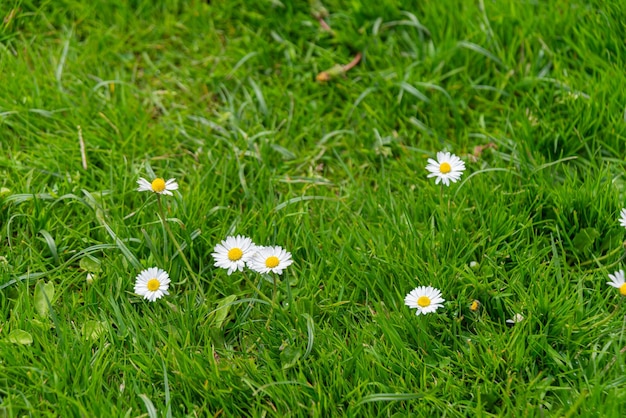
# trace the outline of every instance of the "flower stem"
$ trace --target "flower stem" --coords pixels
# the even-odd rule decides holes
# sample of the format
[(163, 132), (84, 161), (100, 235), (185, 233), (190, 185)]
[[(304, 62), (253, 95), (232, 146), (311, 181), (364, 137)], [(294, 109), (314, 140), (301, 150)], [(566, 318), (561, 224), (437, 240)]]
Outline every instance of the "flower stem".
[(170, 238), (174, 244), (183, 261), (192, 277), (198, 290), (201, 292), (202, 287), (201, 286), (199, 278), (196, 273), (192, 268), (187, 258), (183, 252), (181, 247), (170, 228), (166, 220), (165, 214), (161, 200), (161, 196), (157, 194), (157, 199), (159, 214), (162, 223)]
[(444, 219), (446, 219), (446, 213), (447, 213), (443, 196), (444, 196), (444, 187), (443, 182), (440, 186), (439, 199), (439, 208), (440, 214), (439, 225), (438, 225), (440, 230), (443, 229), (442, 226), (444, 223)]
[(269, 330), (270, 328), (270, 323), (273, 316), (274, 310), (275, 310), (277, 306), (276, 299), (277, 291), (276, 278), (273, 276), (268, 275), (270, 274), (266, 274), (267, 277), (271, 277), (272, 279), (273, 288), (271, 302), (271, 311), (269, 315), (268, 316), (265, 326), (265, 328)]
[(272, 301), (272, 306), (275, 306), (276, 304), (275, 299), (276, 301), (277, 288), (276, 281), (276, 277), (272, 276), (269, 277), (272, 277), (273, 288)]
[(289, 281), (287, 277), (287, 273), (286, 272), (283, 281), (285, 285), (286, 291), (287, 302), (289, 307), (290, 310), (292, 305), (293, 299), (291, 289)]
[(269, 303), (272, 307), (273, 309), (273, 300), (263, 293), (260, 288), (262, 283), (264, 279), (262, 278), (260, 279), (260, 283), (258, 286), (253, 283), (248, 277), (244, 275), (244, 279), (248, 285), (250, 287), (255, 290), (255, 297), (258, 296), (264, 301)]
[(579, 264), (579, 266), (582, 266), (597, 262), (602, 260), (613, 256), (625, 248), (624, 247), (623, 245), (616, 248), (610, 252), (603, 256), (599, 257), (595, 257), (591, 260), (588, 260)]

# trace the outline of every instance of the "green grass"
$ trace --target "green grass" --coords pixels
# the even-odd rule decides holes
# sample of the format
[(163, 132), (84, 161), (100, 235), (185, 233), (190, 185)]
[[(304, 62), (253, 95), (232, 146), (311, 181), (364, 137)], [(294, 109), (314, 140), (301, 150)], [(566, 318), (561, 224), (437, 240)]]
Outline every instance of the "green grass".
[[(58, 1), (8, 0), (0, 4), (0, 292), (0, 416), (96, 416), (620, 416), (626, 407), (626, 306), (618, 291), (606, 285), (608, 274), (624, 267), (626, 231), (618, 223), (619, 210), (626, 205), (626, 61), (626, 7), (619, 1), (325, 1), (335, 36), (323, 31), (304, 1)], [(272, 284), (251, 271), (229, 275), (213, 266), (213, 247), (229, 234), (245, 234), (261, 245), (281, 245), (293, 254), (294, 263), (281, 277), (274, 303)], [(182, 248), (184, 258), (160, 224), (155, 195), (135, 192), (137, 178), (156, 175), (179, 180), (180, 193), (164, 200), (169, 225)], [(460, 156), (468, 167), (460, 182), (443, 189), (426, 177), (426, 159), (444, 148)], [(153, 265), (167, 270), (172, 278), (171, 294), (153, 304), (132, 293), (138, 271)], [(435, 314), (417, 317), (403, 302), (407, 292), (423, 284), (440, 288), (447, 303)], [(317, 73), (348, 61), (361, 51), (364, 60), (344, 76), (323, 85), (315, 81)], [(86, 145), (87, 169), (82, 168), (79, 131)], [(42, 292), (44, 282), (55, 287), (49, 304)], [(505, 322), (518, 312), (526, 319), (512, 326)], [(475, 146), (493, 145), (473, 160)], [(482, 303), (477, 313), (468, 309), (474, 298)]]

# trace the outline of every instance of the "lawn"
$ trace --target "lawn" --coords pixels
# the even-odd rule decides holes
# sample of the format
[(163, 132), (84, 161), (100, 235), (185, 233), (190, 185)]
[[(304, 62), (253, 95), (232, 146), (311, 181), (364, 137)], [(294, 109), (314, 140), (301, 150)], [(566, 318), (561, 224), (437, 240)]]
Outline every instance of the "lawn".
[[(174, 417), (585, 416), (618, 417), (626, 410), (626, 299), (607, 281), (626, 266), (626, 232), (619, 215), (626, 202), (626, 5), (622, 1), (356, 0), (293, 1), (285, 0), (5, 0), (0, 3), (0, 399), (0, 417)], [(279, 246), (292, 256), (278, 260), (283, 273), (216, 267), (217, 245), (238, 234), (261, 246)], [(458, 181), (436, 184), (426, 167), (442, 150), (458, 156), (465, 166)], [(420, 315), (404, 303), (408, 293), (422, 285), (439, 289), (444, 302), (436, 311)], [(135, 286), (138, 275), (154, 267), (170, 276), (168, 293), (151, 302)], [(140, 178), (161, 191), (157, 178), (175, 181), (171, 195), (138, 190)]]

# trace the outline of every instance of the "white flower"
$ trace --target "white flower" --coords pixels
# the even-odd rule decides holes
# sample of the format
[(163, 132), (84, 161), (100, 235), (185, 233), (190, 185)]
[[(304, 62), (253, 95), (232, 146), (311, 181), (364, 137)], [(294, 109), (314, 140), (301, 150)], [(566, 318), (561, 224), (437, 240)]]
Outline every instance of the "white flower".
[(137, 191), (141, 192), (146, 191), (150, 191), (156, 193), (167, 195), (173, 195), (172, 191), (178, 189), (178, 184), (174, 178), (172, 178), (166, 181), (162, 178), (158, 177), (151, 182), (141, 177), (137, 182), (139, 186)]
[(621, 226), (626, 227), (626, 208), (623, 208), (620, 213), (620, 217), (619, 222)]
[(238, 270), (242, 272), (246, 264), (250, 262), (256, 251), (256, 246), (251, 239), (240, 235), (235, 236), (237, 237), (230, 236), (215, 246), (214, 253), (211, 254), (216, 261), (214, 266), (223, 268), (228, 270), (227, 274), (229, 275), (233, 272)]
[(442, 182), (448, 187), (450, 181), (455, 182), (459, 180), (465, 168), (464, 162), (457, 156), (448, 152), (437, 152), (437, 161), (428, 158), (428, 164), (426, 168), (430, 173), (427, 178), (436, 177), (436, 184)]
[(626, 284), (625, 275), (623, 270), (619, 270), (613, 274), (609, 274), (610, 282), (607, 282), (608, 285), (617, 288), (622, 296), (626, 296)]
[(441, 291), (430, 286), (420, 286), (411, 291), (405, 298), (405, 304), (411, 308), (416, 308), (417, 310), (416, 315), (425, 314), (435, 312), (438, 308), (442, 307), (445, 301), (441, 296)]
[(251, 269), (263, 274), (271, 272), (276, 273), (280, 275), (285, 268), (292, 264), (291, 254), (279, 246), (270, 246), (266, 247), (257, 247), (257, 251), (256, 253), (248, 265)]
[(167, 272), (156, 267), (152, 267), (142, 271), (137, 276), (134, 289), (135, 293), (143, 297), (149, 301), (153, 302), (165, 295), (169, 294), (168, 290), (170, 279)]
[(513, 324), (519, 323), (525, 319), (523, 315), (519, 313), (516, 313), (513, 317), (512, 319), (508, 319), (507, 318), (506, 323)]

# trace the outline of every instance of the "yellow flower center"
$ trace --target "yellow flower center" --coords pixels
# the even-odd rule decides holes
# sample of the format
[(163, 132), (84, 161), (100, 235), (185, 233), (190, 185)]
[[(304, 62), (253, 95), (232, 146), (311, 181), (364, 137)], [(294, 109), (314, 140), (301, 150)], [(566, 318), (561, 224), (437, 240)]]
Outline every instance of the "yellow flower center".
[(622, 296), (626, 296), (626, 283), (625, 283), (620, 286), (619, 291)]
[(160, 287), (160, 283), (158, 279), (154, 278), (152, 278), (147, 282), (147, 286), (148, 290), (153, 292), (159, 289)]
[(240, 260), (243, 255), (243, 253), (241, 249), (239, 248), (231, 248), (228, 252), (228, 257), (230, 261), (236, 261)]
[(476, 300), (474, 300), (471, 304), (469, 309), (474, 312), (477, 311), (480, 305), (480, 303)]
[(440, 171), (442, 174), (446, 174), (450, 172), (451, 170), (451, 166), (448, 162), (444, 162), (440, 164)]
[(430, 298), (426, 296), (420, 296), (417, 301), (417, 303), (421, 308), (430, 306), (431, 302)]
[(159, 193), (164, 191), (166, 187), (166, 186), (165, 182), (163, 178), (157, 178), (152, 181), (151, 186), (154, 192), (155, 192)]
[(267, 268), (274, 268), (278, 266), (279, 265), (279, 261), (278, 257), (274, 256), (271, 256), (267, 258), (265, 263)]

